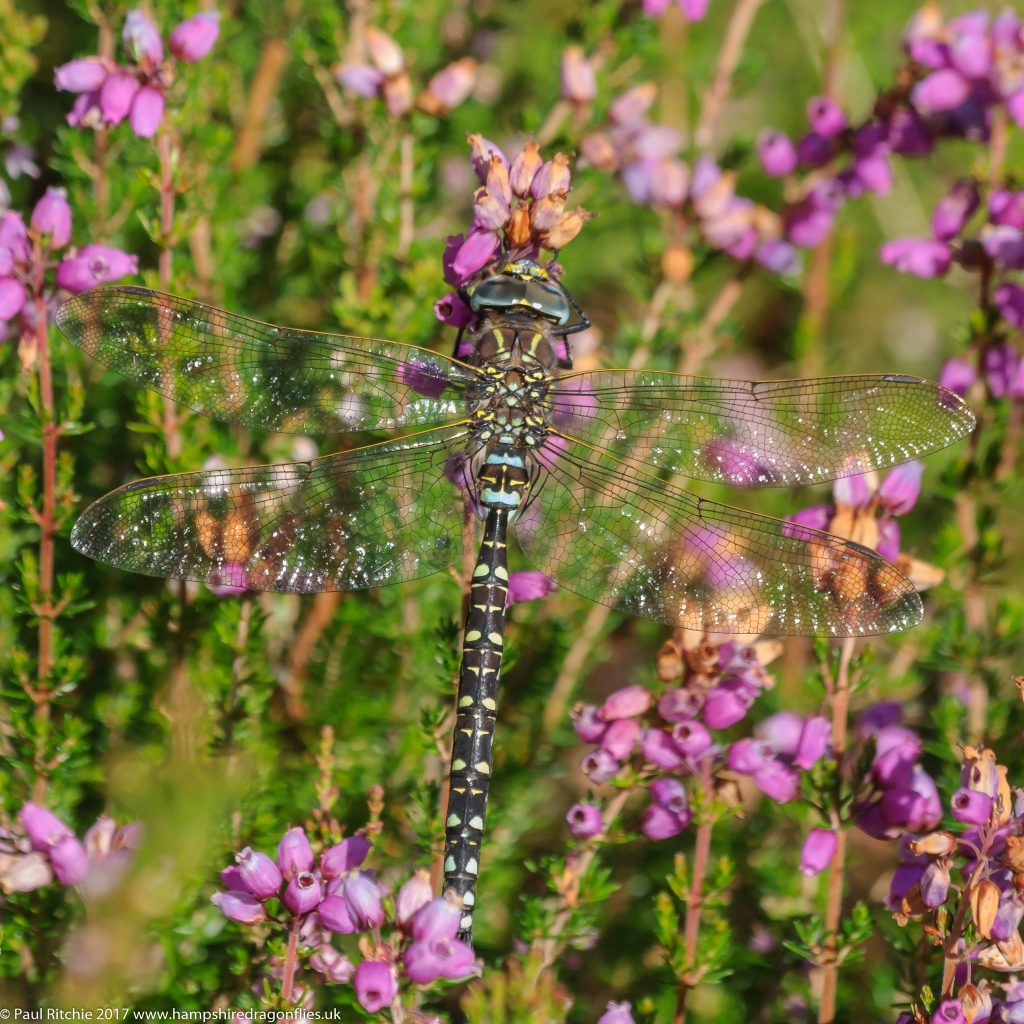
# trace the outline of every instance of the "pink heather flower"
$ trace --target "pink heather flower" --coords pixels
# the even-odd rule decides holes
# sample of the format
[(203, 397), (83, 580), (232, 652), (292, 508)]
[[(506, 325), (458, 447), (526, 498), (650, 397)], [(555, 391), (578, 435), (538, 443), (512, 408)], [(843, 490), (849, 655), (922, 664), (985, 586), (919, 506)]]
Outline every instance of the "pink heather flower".
[(878, 523), (879, 536), (875, 550), (881, 557), (890, 561), (895, 561), (899, 554), (901, 537), (899, 525), (893, 518), (884, 517)]
[(740, 680), (728, 678), (722, 680), (708, 692), (703, 709), (703, 718), (708, 727), (715, 729), (725, 729), (735, 724), (744, 718), (754, 701), (755, 695), (751, 688)]
[(871, 503), (874, 488), (869, 477), (861, 474), (837, 479), (833, 485), (833, 496), (836, 504), (848, 508), (863, 508)]
[(572, 103), (585, 104), (593, 100), (598, 92), (595, 72), (579, 46), (570, 46), (565, 51), (562, 58), (560, 73), (562, 98)]
[(462, 284), (480, 270), (490, 261), (498, 247), (499, 239), (497, 233), (473, 229), (468, 234), (452, 261), (452, 270), (457, 279), (454, 284)]
[(935, 238), (941, 241), (947, 241), (957, 236), (977, 208), (980, 201), (977, 186), (973, 181), (962, 181), (954, 185), (950, 192), (937, 203), (932, 218), (932, 228)]
[(948, 271), (951, 261), (951, 250), (945, 242), (929, 239), (907, 238), (899, 238), (884, 244), (880, 251), (880, 259), (884, 264), (894, 266), (897, 270), (923, 278), (931, 278), (944, 275)]
[(475, 972), (476, 963), (472, 948), (467, 944), (457, 939), (441, 937), (426, 941), (417, 941), (410, 945), (403, 956), (404, 974), (416, 984), (427, 984), (439, 978), (453, 980), (465, 977)]
[(769, 129), (761, 133), (757, 143), (757, 149), (758, 157), (765, 172), (771, 177), (780, 177), (790, 174), (797, 168), (797, 155), (796, 148), (790, 138), (782, 132)]
[(931, 908), (936, 908), (946, 901), (951, 881), (949, 867), (944, 861), (940, 860), (928, 864), (925, 868), (919, 882), (921, 894), (924, 904)]
[(604, 701), (598, 712), (599, 716), (606, 721), (634, 717), (642, 714), (650, 708), (653, 702), (653, 697), (651, 693), (646, 687), (639, 685), (632, 685), (615, 691)]
[(541, 599), (551, 592), (555, 586), (554, 580), (542, 572), (529, 570), (512, 572), (509, 577), (507, 601), (509, 605), (526, 601)]
[(18, 314), (24, 306), (27, 299), (27, 293), (21, 282), (15, 278), (3, 277), (0, 280), (0, 322), (8, 321)]
[(339, 84), (344, 88), (360, 96), (371, 98), (379, 96), (381, 87), (385, 79), (383, 74), (377, 69), (369, 65), (357, 64), (346, 64), (339, 67), (335, 76)]
[(435, 319), (460, 329), (467, 327), (473, 322), (475, 316), (470, 308), (457, 292), (451, 292), (434, 302)]
[(1024, 915), (1024, 903), (1019, 895), (1011, 894), (1000, 899), (995, 919), (992, 925), (991, 932), (992, 938), (1000, 942), (1008, 941), (1017, 933), (1021, 920)]
[(76, 128), (89, 127), (95, 128), (100, 125), (102, 118), (99, 103), (100, 94), (99, 89), (80, 94), (76, 99), (66, 118), (68, 125)]
[(1016, 383), (1017, 375), (1018, 359), (1016, 351), (1011, 343), (1004, 342), (991, 345), (985, 349), (982, 361), (982, 369), (991, 394), (995, 397), (1001, 398), (1010, 394)]
[(357, 998), (363, 1009), (370, 1013), (375, 1013), (390, 1005), (397, 993), (397, 985), (393, 970), (389, 964), (377, 961), (364, 960), (356, 967), (353, 982)]
[(123, 43), (132, 60), (138, 63), (144, 60), (156, 65), (163, 61), (163, 47), (159, 32), (151, 20), (140, 10), (134, 10), (127, 14), (122, 33)]
[[(789, 711), (784, 711), (773, 714), (755, 726), (755, 735), (773, 751), (779, 754), (791, 757), (796, 755), (805, 726), (805, 718), (798, 713)], [(734, 748), (738, 745), (734, 743)]]
[(804, 199), (787, 209), (784, 216), (785, 233), (789, 241), (795, 246), (810, 249), (820, 245), (830, 233), (834, 224), (836, 213), (835, 209), (817, 204), (812, 200)]
[(65, 189), (50, 187), (36, 204), (32, 213), (30, 223), (32, 228), (41, 235), (47, 236), (50, 249), (59, 249), (67, 245), (71, 238), (72, 218), (71, 210)]
[(809, 99), (806, 109), (807, 119), (812, 130), (823, 138), (830, 139), (841, 133), (847, 126), (846, 116), (835, 101), (825, 96)]
[(585, 756), (581, 762), (581, 769), (591, 782), (597, 785), (604, 783), (616, 775), (621, 767), (620, 762), (607, 750), (602, 747)]
[(246, 846), (236, 857), (242, 882), (246, 890), (260, 900), (266, 900), (277, 894), (283, 882), (282, 874), (273, 859)]
[(985, 225), (981, 232), (981, 244), (988, 256), (999, 266), (1009, 269), (1024, 269), (1024, 231), (1007, 225)]
[(994, 301), (1002, 317), (1010, 324), (1020, 329), (1024, 329), (1024, 288), (1015, 283), (1004, 282), (995, 289), (994, 296)]
[(813, 877), (817, 875), (828, 866), (836, 849), (837, 841), (836, 833), (831, 830), (817, 828), (812, 830), (806, 838), (802, 848), (800, 870), (806, 877)]
[(680, 814), (675, 813), (655, 803), (651, 803), (645, 810), (641, 822), (641, 831), (646, 838), (652, 841), (660, 841), (674, 836), (682, 832), (687, 826), (691, 818), (691, 812), (687, 811)]
[(665, 809), (677, 814), (685, 814), (689, 808), (686, 790), (682, 782), (674, 778), (659, 778), (652, 781), (650, 787), (651, 797), (654, 802)]
[(203, 11), (181, 23), (171, 32), (169, 39), (170, 51), (180, 60), (187, 62), (195, 62), (207, 55), (215, 44), (219, 34), (219, 14), (215, 11)]
[(922, 478), (924, 467), (922, 463), (913, 461), (894, 468), (885, 478), (878, 491), (878, 499), (881, 505), (894, 515), (905, 515), (911, 511), (920, 495)]
[(307, 913), (316, 908), (323, 898), (323, 890), (321, 882), (315, 875), (308, 871), (302, 871), (289, 881), (284, 893), (283, 899), (285, 904), (294, 914), (299, 915)]
[(142, 87), (138, 92), (132, 104), (129, 119), (130, 128), (138, 137), (149, 138), (155, 134), (164, 114), (164, 97), (161, 90), (148, 85)]
[(800, 268), (800, 258), (795, 247), (781, 238), (764, 242), (757, 249), (754, 256), (756, 262), (767, 270), (780, 275), (787, 275), (795, 273)]
[(324, 878), (332, 878), (354, 870), (362, 864), (373, 845), (368, 838), (363, 835), (354, 835), (329, 848), (320, 856), (320, 871)]
[(364, 931), (379, 927), (383, 922), (385, 916), (381, 900), (381, 889), (367, 874), (353, 874), (344, 878), (340, 889), (340, 893), (348, 906), (351, 916), (359, 931)]
[(673, 688), (665, 692), (660, 699), (658, 705), (658, 713), (666, 721), (672, 723), (694, 718), (699, 712), (703, 704), (702, 698), (696, 691), (685, 688)]
[(645, 760), (664, 771), (673, 771), (683, 766), (685, 762), (684, 755), (670, 735), (661, 729), (652, 728), (644, 730), (641, 745), (641, 752)]
[(440, 70), (430, 79), (426, 90), (437, 102), (444, 111), (451, 111), (460, 105), (470, 96), (476, 81), (476, 61), (472, 58), (466, 57), (455, 61)]
[(333, 946), (325, 942), (309, 957), (309, 966), (322, 975), (328, 984), (345, 984), (351, 980), (355, 969), (351, 961)]
[(100, 111), (104, 122), (111, 126), (119, 124), (128, 116), (136, 95), (140, 88), (140, 83), (133, 73), (123, 70), (117, 70), (108, 76), (100, 89), (99, 98)]
[(804, 721), (795, 757), (793, 762), (794, 766), (801, 769), (808, 770), (824, 756), (831, 738), (831, 722), (821, 715), (809, 717)]
[(976, 378), (976, 371), (973, 363), (958, 357), (950, 358), (944, 365), (939, 376), (939, 384), (962, 397), (966, 395)]
[(442, 370), (432, 361), (415, 358), (398, 364), (396, 375), (399, 382), (411, 388), (419, 394), (428, 397), (435, 398), (441, 395), (448, 386), (448, 382)]
[(37, 850), (24, 855), (10, 858), (3, 870), (3, 887), (5, 892), (30, 892), (50, 884), (54, 878), (49, 859)]
[(57, 285), (73, 293), (82, 292), (97, 285), (138, 273), (138, 261), (136, 256), (115, 248), (101, 245), (90, 244), (79, 249), (75, 255), (65, 259), (58, 265), (55, 277)]
[(966, 1020), (960, 1000), (949, 998), (939, 1003), (931, 1018), (931, 1024), (966, 1024)]
[[(687, 21), (698, 22), (705, 17), (708, 5), (708, 0), (675, 0), (676, 5), (682, 12)], [(643, 0), (643, 9), (645, 14), (654, 17), (661, 16), (668, 8), (671, 0)], [(609, 1022), (602, 1017), (598, 1024), (619, 1024), (619, 1021)], [(629, 1021), (633, 1021), (630, 1016)]]
[(753, 778), (756, 786), (769, 798), (779, 803), (787, 802), (796, 796), (799, 788), (799, 781), (797, 772), (780, 761), (770, 759), (754, 771)]
[(747, 775), (751, 775), (771, 759), (771, 750), (765, 742), (760, 741), (749, 738), (742, 738), (731, 744), (729, 748), (726, 760), (726, 765), (730, 770)]
[(437, 939), (455, 939), (459, 929), (462, 913), (458, 900), (445, 896), (431, 900), (412, 917), (412, 937), (418, 942), (427, 942)]
[(937, 113), (952, 110), (960, 106), (967, 100), (970, 90), (969, 82), (953, 68), (945, 68), (933, 72), (914, 85), (911, 94), (912, 101), (917, 110), (925, 114)]
[(677, 723), (673, 728), (671, 734), (673, 740), (684, 756), (691, 760), (698, 759), (711, 748), (713, 741), (706, 728), (700, 723), (696, 721), (683, 721)]
[(508, 203), (494, 197), (487, 189), (482, 187), (478, 189), (474, 197), (473, 210), (473, 222), (474, 228), (486, 231), (497, 231), (509, 221), (511, 213)]
[(957, 820), (967, 824), (978, 826), (986, 823), (991, 816), (994, 804), (993, 798), (985, 793), (961, 787), (954, 795), (951, 800), (951, 807), (953, 815)]
[[(470, 147), (470, 158), (471, 164), (481, 184), (486, 184), (491, 165), (492, 157), (497, 156), (502, 163), (507, 167), (509, 162), (499, 147), (494, 143), (479, 134), (471, 134), (468, 139)], [(460, 281), (449, 281), (450, 284), (460, 284)]]
[(277, 852), (277, 864), (285, 880), (292, 880), (298, 873), (311, 871), (314, 863), (314, 856), (312, 848), (304, 831), (301, 827), (296, 827), (287, 831), (280, 840)]
[(54, 75), (54, 83), (57, 90), (79, 93), (86, 93), (100, 89), (108, 75), (107, 67), (99, 57), (91, 57), (72, 61), (56, 68)]
[(639, 723), (632, 719), (617, 719), (610, 724), (600, 741), (601, 748), (618, 761), (622, 761), (629, 757), (641, 739), (643, 730)]
[(50, 848), (48, 855), (53, 872), (59, 882), (64, 885), (76, 885), (84, 879), (88, 866), (88, 858), (83, 844), (73, 835), (69, 835), (60, 840)]
[(31, 255), (31, 247), (26, 226), (20, 214), (14, 211), (8, 211), (0, 217), (0, 252), (5, 252), (14, 264), (28, 261)]
[(876, 755), (871, 767), (871, 775), (880, 786), (887, 787), (905, 786), (909, 783), (916, 762), (922, 751), (921, 741), (913, 732), (898, 724), (891, 724), (880, 729), (875, 733)]
[(242, 891), (247, 891), (239, 868), (235, 865), (231, 865), (221, 870), (220, 874), (221, 882), (228, 890), (241, 892)]
[(211, 592), (218, 597), (228, 597), (237, 596), (248, 592), (247, 572), (243, 564), (236, 562), (225, 562), (211, 570), (206, 579), (206, 583)]
[(1024, 191), (1015, 192), (1005, 189), (998, 189), (993, 191), (989, 198), (988, 203), (989, 220), (994, 225), (1003, 225), (1018, 228), (1024, 228)]
[(46, 853), (64, 839), (73, 836), (71, 829), (53, 813), (35, 803), (29, 802), (24, 805), (20, 812), (21, 824), (33, 848)]
[(1024, 88), (1021, 88), (1009, 96), (1005, 101), (1004, 105), (1007, 112), (1014, 123), (1019, 127), (1024, 127)]
[[(605, 1013), (598, 1019), (597, 1024), (635, 1024), (631, 1011), (630, 1003), (626, 1002), (609, 1002)], [(649, 1), (645, 0), (645, 9)]]
[(395, 900), (395, 917), (396, 923), (402, 930), (407, 930), (415, 914), (431, 900), (433, 895), (433, 890), (428, 872), (419, 870), (400, 888)]
[(538, 200), (550, 195), (568, 192), (571, 184), (571, 173), (569, 160), (564, 154), (557, 154), (554, 158), (543, 163), (531, 182), (531, 195)]
[(317, 907), (317, 916), (321, 925), (329, 931), (339, 934), (354, 934), (360, 930), (354, 920), (348, 904), (341, 895), (334, 893), (326, 896)]
[(592, 804), (578, 803), (572, 806), (567, 813), (566, 819), (570, 833), (575, 837), (581, 839), (587, 839), (599, 834), (602, 829), (602, 816), (600, 808)]
[(228, 919), (244, 924), (254, 924), (266, 920), (266, 912), (263, 904), (248, 892), (231, 891), (214, 893), (210, 900)]
[(993, 53), (990, 41), (985, 32), (969, 32), (959, 36), (952, 42), (949, 52), (951, 65), (964, 76), (970, 79), (986, 78), (991, 70)]
[(588, 743), (598, 743), (607, 729), (607, 723), (599, 717), (598, 708), (594, 705), (577, 705), (571, 712), (574, 730), (581, 741)]
[(398, 75), (405, 69), (404, 55), (400, 46), (390, 35), (370, 25), (364, 31), (364, 37), (371, 60), (385, 76), (392, 77)]

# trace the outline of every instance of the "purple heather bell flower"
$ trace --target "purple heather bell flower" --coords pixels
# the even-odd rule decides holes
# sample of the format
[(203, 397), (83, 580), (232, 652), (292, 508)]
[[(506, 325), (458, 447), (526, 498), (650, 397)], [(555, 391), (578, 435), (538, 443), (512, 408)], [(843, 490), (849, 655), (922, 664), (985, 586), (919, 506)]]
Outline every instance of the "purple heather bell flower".
[(283, 899), (286, 906), (296, 915), (301, 915), (316, 909), (323, 897), (323, 890), (321, 882), (315, 875), (308, 871), (302, 871), (289, 881), (284, 893)]
[(598, 1020), (595, 1024), (635, 1024), (634, 1019), (631, 1013), (631, 1005), (627, 1002), (608, 1002), (606, 1011)]
[(266, 900), (277, 894), (283, 882), (282, 875), (278, 867), (270, 857), (246, 847), (236, 856), (241, 879), (245, 889), (259, 900)]
[(400, 888), (395, 900), (395, 917), (396, 923), (402, 930), (407, 930), (415, 914), (433, 898), (433, 888), (431, 884), (429, 874), (425, 871), (419, 870)]
[(660, 806), (676, 814), (685, 814), (689, 809), (687, 794), (683, 784), (679, 779), (666, 777), (653, 780), (650, 787), (651, 796), (653, 801)]
[(542, 572), (530, 570), (511, 572), (508, 582), (507, 602), (509, 605), (543, 598), (553, 590), (555, 585), (554, 580)]
[(365, 835), (354, 835), (329, 848), (321, 855), (319, 867), (324, 878), (330, 879), (354, 870), (362, 864), (372, 847), (370, 840)]
[(155, 65), (163, 60), (163, 47), (159, 32), (151, 20), (140, 10), (133, 10), (127, 14), (123, 28), (122, 37), (125, 48), (135, 63), (146, 61)]
[(413, 942), (407, 949), (403, 957), (404, 974), (416, 984), (427, 984), (439, 978), (453, 980), (466, 977), (475, 971), (475, 959), (472, 948), (467, 944), (454, 938), (439, 937), (430, 940)]
[(966, 1024), (966, 1019), (959, 999), (944, 999), (939, 1003), (930, 1020), (930, 1024)]
[(976, 371), (973, 363), (958, 357), (953, 357), (944, 364), (939, 377), (939, 384), (962, 397), (965, 396), (976, 379)]
[(610, 752), (603, 748), (599, 748), (582, 758), (581, 769), (593, 784), (599, 785), (614, 777), (621, 767), (620, 763)]
[(892, 514), (899, 516), (908, 514), (914, 506), (920, 494), (924, 465), (918, 462), (912, 461), (895, 468), (886, 476), (878, 490), (877, 497), (881, 505)]
[(653, 701), (652, 693), (645, 687), (640, 685), (632, 685), (613, 692), (604, 702), (599, 709), (598, 716), (606, 721), (634, 717), (642, 714), (649, 709)]
[(375, 1013), (390, 1005), (394, 999), (397, 991), (397, 984), (392, 967), (385, 962), (364, 960), (356, 967), (353, 983), (357, 998), (363, 1009), (370, 1013)]
[(603, 828), (601, 809), (593, 804), (577, 803), (572, 806), (567, 813), (566, 818), (570, 834), (579, 839), (587, 839), (599, 834)]
[(915, 84), (911, 93), (912, 102), (917, 110), (926, 115), (953, 110), (962, 104), (967, 100), (970, 90), (969, 84), (959, 72), (950, 68), (944, 68), (933, 72)]
[(1011, 325), (1020, 329), (1024, 329), (1024, 288), (1015, 283), (1005, 282), (996, 288), (993, 296), (994, 302), (1003, 318)]
[(755, 784), (766, 796), (779, 803), (784, 803), (796, 797), (799, 787), (799, 778), (796, 771), (779, 760), (769, 760), (754, 771), (752, 776)]
[[(682, 12), (685, 19), (690, 22), (697, 22), (702, 20), (706, 15), (709, 0), (675, 0), (675, 4)], [(648, 16), (657, 17), (662, 15), (669, 7), (672, 0), (643, 0), (643, 10)], [(618, 1022), (605, 1021), (603, 1017), (598, 1024), (618, 1024)]]
[(266, 912), (263, 904), (250, 893), (237, 891), (216, 892), (211, 898), (212, 903), (231, 920), (244, 924), (254, 924), (266, 920)]
[(324, 943), (309, 957), (309, 966), (322, 975), (327, 984), (344, 984), (350, 981), (354, 972), (354, 966), (350, 960), (334, 947), (328, 943)]
[(671, 734), (673, 740), (684, 756), (691, 760), (695, 760), (699, 758), (710, 749), (713, 743), (712, 738), (705, 727), (697, 721), (683, 721), (677, 723), (673, 728)]
[(154, 136), (163, 117), (164, 111), (164, 94), (158, 89), (147, 85), (140, 89), (134, 99), (129, 116), (129, 124), (135, 135), (144, 138), (150, 138)]
[(633, 719), (617, 719), (611, 723), (603, 735), (600, 742), (601, 749), (608, 753), (619, 762), (629, 757), (642, 738), (643, 731), (641, 725)]
[(179, 24), (170, 34), (169, 45), (171, 52), (180, 60), (187, 62), (195, 62), (206, 56), (216, 43), (219, 33), (219, 14), (215, 11), (203, 11)]
[(33, 848), (42, 852), (47, 852), (63, 840), (74, 835), (71, 829), (55, 815), (46, 809), (30, 801), (24, 805), (20, 812), (21, 824)]
[(76, 885), (84, 879), (88, 868), (88, 858), (83, 844), (73, 835), (69, 835), (60, 840), (49, 849), (48, 853), (51, 866), (58, 881), (64, 885)]
[(884, 244), (880, 251), (880, 259), (884, 264), (894, 266), (897, 270), (923, 278), (932, 278), (944, 275), (949, 269), (952, 256), (949, 246), (944, 242), (930, 239), (908, 238), (899, 238)]
[(110, 282), (122, 277), (139, 273), (137, 257), (112, 247), (91, 244), (80, 248), (74, 256), (64, 259), (57, 267), (55, 278), (58, 286), (73, 293), (82, 292), (103, 283)]
[(802, 847), (800, 870), (806, 877), (813, 877), (817, 875), (829, 865), (837, 845), (837, 834), (832, 830), (816, 828), (809, 833)]
[(334, 893), (326, 896), (317, 907), (317, 916), (321, 925), (329, 931), (339, 934), (353, 934), (359, 931), (348, 904), (341, 895)]
[(645, 760), (664, 771), (674, 771), (682, 767), (685, 762), (685, 757), (679, 747), (668, 733), (661, 729), (653, 728), (644, 730), (641, 745), (641, 752)]
[(958, 235), (977, 208), (980, 201), (976, 184), (972, 181), (963, 181), (955, 184), (949, 193), (936, 204), (932, 219), (932, 228), (935, 238), (941, 241), (948, 241)]
[(964, 823), (977, 826), (984, 824), (990, 819), (994, 804), (993, 798), (986, 793), (966, 788), (961, 788), (956, 791), (951, 800), (951, 807), (954, 818)]
[(428, 942), (438, 938), (453, 939), (457, 935), (462, 917), (462, 911), (457, 899), (443, 896), (430, 901), (416, 913), (412, 919), (412, 936), (418, 942)]
[(597, 715), (599, 710), (595, 705), (581, 705), (575, 706), (571, 713), (574, 730), (581, 741), (587, 743), (598, 743), (607, 729), (607, 723)]
[(641, 830), (644, 836), (652, 841), (660, 841), (675, 836), (684, 830), (692, 818), (692, 813), (688, 809), (681, 813), (671, 811), (657, 803), (652, 803), (645, 809), (641, 822)]
[(140, 87), (140, 83), (134, 73), (120, 69), (110, 74), (105, 80), (99, 92), (99, 107), (103, 122), (109, 126), (118, 125), (128, 116)]
[(67, 245), (71, 238), (72, 220), (71, 209), (64, 189), (51, 187), (35, 205), (30, 220), (31, 227), (40, 234), (46, 236), (51, 250), (60, 249)]
[(753, 704), (756, 696), (756, 691), (740, 678), (724, 678), (707, 693), (703, 711), (704, 722), (712, 729), (726, 729), (743, 719)]
[(793, 763), (795, 767), (806, 770), (814, 766), (824, 755), (831, 738), (831, 722), (823, 716), (811, 716), (804, 721), (797, 747)]
[(561, 63), (561, 90), (562, 98), (572, 103), (581, 104), (589, 103), (596, 97), (597, 91), (596, 77), (592, 66), (585, 56), (582, 49), (577, 46), (570, 46), (564, 52)]
[(365, 931), (379, 927), (383, 923), (385, 916), (381, 900), (381, 889), (367, 874), (353, 874), (345, 877), (341, 884), (339, 892), (347, 905), (358, 931)]
[(945, 860), (941, 859), (930, 863), (925, 867), (919, 882), (922, 899), (926, 906), (933, 909), (942, 905), (947, 897), (951, 882), (949, 867)]
[(772, 177), (781, 177), (792, 173), (796, 168), (798, 161), (796, 147), (788, 136), (781, 132), (768, 129), (759, 136), (757, 144), (758, 157), (765, 173)]
[(284, 879), (290, 881), (302, 872), (308, 872), (312, 870), (314, 862), (314, 856), (312, 848), (304, 831), (301, 827), (295, 827), (285, 833), (279, 843), (277, 853), (277, 864), (282, 873)]
[(846, 116), (835, 101), (825, 96), (812, 98), (808, 103), (806, 110), (809, 125), (813, 131), (823, 138), (830, 139), (841, 133), (847, 126)]
[(90, 57), (72, 61), (56, 68), (54, 76), (55, 85), (58, 90), (79, 93), (87, 93), (100, 89), (109, 74), (107, 66), (99, 57)]

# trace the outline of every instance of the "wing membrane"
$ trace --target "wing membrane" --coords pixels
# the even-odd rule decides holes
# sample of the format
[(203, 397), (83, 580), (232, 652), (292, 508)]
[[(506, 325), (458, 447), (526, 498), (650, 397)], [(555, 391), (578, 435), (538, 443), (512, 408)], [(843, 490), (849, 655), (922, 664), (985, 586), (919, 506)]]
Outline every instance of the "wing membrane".
[(914, 587), (895, 567), (864, 547), (815, 531), (694, 497), (572, 438), (555, 436), (544, 445), (539, 455), (546, 468), (531, 494), (532, 502), (515, 528), (525, 548), (566, 590), (635, 615), (712, 633), (836, 636), (876, 634), (908, 628), (921, 620), (922, 606)]
[(560, 430), (624, 458), (691, 477), (742, 486), (804, 485), (862, 473), (914, 459), (952, 444), (970, 432), (975, 420), (968, 406), (957, 395), (932, 382), (900, 375), (838, 377), (806, 380), (749, 382), (630, 370), (602, 370), (569, 375), (555, 382), (547, 398), (550, 422)]
[(467, 438), (463, 425), (456, 425), (301, 463), (197, 472), (142, 479), (111, 492), (86, 509), (73, 528), (72, 543), (83, 554), (116, 567), (153, 576), (226, 583), (253, 589), (304, 593), (359, 589), (413, 579), (442, 570), (461, 556), (463, 509), (460, 493), (445, 473), (447, 463), (458, 459)]
[(194, 301), (137, 287), (96, 288), (71, 299), (59, 308), (56, 322), (68, 339), (98, 361), (149, 388), (203, 414), (268, 430), (309, 434), (441, 424), (465, 413), (464, 388), (480, 374), (473, 368), (429, 350), (387, 341), (282, 328), (239, 316)]

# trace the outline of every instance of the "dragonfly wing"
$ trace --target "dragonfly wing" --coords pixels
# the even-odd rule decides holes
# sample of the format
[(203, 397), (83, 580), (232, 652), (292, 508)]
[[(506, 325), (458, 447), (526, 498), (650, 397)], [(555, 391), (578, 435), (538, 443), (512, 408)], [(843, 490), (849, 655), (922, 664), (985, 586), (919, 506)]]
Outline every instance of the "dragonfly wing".
[(113, 287), (88, 291), (65, 302), (57, 312), (57, 325), (73, 343), (94, 358), (140, 384), (204, 415), (275, 431), (312, 434), (441, 424), (465, 413), (464, 388), (479, 375), (477, 370), (429, 350), (387, 341), (277, 327), (185, 299), (137, 287)]
[(544, 467), (516, 528), (523, 545), (562, 587), (583, 597), (644, 617), (711, 633), (834, 636), (879, 634), (908, 628), (920, 621), (923, 606), (912, 584), (895, 567), (865, 547), (822, 533), (692, 496), (570, 437), (553, 437), (538, 452)]
[(569, 375), (554, 382), (547, 399), (549, 421), (560, 430), (615, 453), (618, 457), (691, 477), (742, 486), (804, 485), (854, 475), (912, 460), (957, 442), (974, 428), (974, 415), (960, 397), (937, 384), (917, 378), (898, 375), (840, 377), (802, 380), (750, 382), (631, 370), (601, 370)]
[(88, 507), (74, 526), (71, 543), (83, 554), (119, 568), (153, 576), (232, 584), (250, 589), (305, 593), (361, 589), (413, 579), (444, 569), (461, 556), (463, 512), (460, 492), (445, 474), (446, 464), (459, 459), (467, 435), (461, 424), (300, 463), (197, 472), (141, 479), (110, 493)]

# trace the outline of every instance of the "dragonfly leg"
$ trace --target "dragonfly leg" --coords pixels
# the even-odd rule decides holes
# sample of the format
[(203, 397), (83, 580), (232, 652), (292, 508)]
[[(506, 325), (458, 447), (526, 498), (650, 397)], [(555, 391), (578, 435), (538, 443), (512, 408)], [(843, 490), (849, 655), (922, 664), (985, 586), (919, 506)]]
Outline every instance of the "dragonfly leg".
[(464, 909), (458, 938), (471, 943), (473, 916), (476, 909), (476, 890), (492, 761), (492, 743), (496, 717), (508, 584), (507, 557), (507, 510), (489, 509), (480, 550), (473, 576), (460, 673), (445, 832), (444, 888), (459, 895)]

